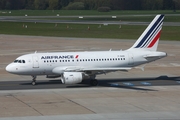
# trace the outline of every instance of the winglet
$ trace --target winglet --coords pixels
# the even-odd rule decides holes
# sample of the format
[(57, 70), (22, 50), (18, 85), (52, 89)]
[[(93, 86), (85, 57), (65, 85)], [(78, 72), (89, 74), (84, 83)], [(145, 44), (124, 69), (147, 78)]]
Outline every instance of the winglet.
[(135, 43), (129, 50), (134, 49), (140, 49), (147, 50), (156, 51), (157, 49), (158, 44), (160, 37), (161, 32), (163, 23), (164, 15), (156, 15), (156, 16), (149, 25), (146, 29), (141, 35)]

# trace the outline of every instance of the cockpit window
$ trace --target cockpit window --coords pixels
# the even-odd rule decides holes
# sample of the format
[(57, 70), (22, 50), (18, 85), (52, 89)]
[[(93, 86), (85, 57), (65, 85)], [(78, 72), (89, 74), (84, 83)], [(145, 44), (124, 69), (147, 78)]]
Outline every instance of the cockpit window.
[(14, 63), (25, 63), (25, 60), (15, 60)]
[(14, 63), (17, 63), (18, 61), (19, 60), (15, 60)]

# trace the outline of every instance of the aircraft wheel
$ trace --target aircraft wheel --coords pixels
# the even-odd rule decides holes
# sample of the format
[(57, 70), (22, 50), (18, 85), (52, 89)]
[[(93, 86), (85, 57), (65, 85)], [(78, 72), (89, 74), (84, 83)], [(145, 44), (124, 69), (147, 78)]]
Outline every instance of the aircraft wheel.
[(32, 84), (33, 86), (36, 85), (36, 76), (32, 76), (33, 80), (32, 78)]
[(32, 81), (32, 84), (33, 86), (37, 84), (36, 83), (35, 81)]
[(96, 80), (91, 80), (90, 84), (93, 86), (97, 86), (98, 85), (98, 81), (95, 79)]

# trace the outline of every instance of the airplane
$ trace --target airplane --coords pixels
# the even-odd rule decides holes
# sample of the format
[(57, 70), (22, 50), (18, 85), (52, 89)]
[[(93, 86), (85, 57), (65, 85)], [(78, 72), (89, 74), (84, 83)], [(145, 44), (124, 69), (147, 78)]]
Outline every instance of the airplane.
[(145, 30), (137, 40), (132, 47), (126, 50), (114, 51), (111, 50), (107, 51), (100, 51), (78, 52), (63, 52), (41, 53), (37, 53), (37, 52), (30, 54), (23, 55), (19, 57), (13, 62), (6, 66), (6, 71), (13, 74), (21, 75), (25, 75), (32, 76), (32, 85), (36, 85), (36, 77), (42, 75), (46, 76), (46, 78), (57, 78), (59, 77), (63, 84), (74, 84), (81, 83), (83, 80), (90, 79), (90, 83), (93, 87), (98, 85), (98, 80), (96, 80), (96, 76), (100, 74), (105, 74), (110, 72), (121, 71), (127, 71), (137, 66), (151, 62), (162, 58), (167, 56), (167, 53), (157, 51), (158, 44), (160, 37), (161, 32), (163, 23), (164, 15), (159, 14), (155, 16), (155, 17)]

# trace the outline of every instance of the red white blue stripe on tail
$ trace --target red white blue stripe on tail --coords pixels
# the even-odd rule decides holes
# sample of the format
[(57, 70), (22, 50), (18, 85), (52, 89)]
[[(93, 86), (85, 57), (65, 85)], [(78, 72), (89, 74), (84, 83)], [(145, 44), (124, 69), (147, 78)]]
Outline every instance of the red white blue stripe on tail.
[(135, 49), (137, 48), (150, 50), (155, 51), (157, 50), (158, 43), (160, 36), (163, 23), (164, 15), (157, 15), (153, 20), (142, 34), (135, 43), (130, 49)]

